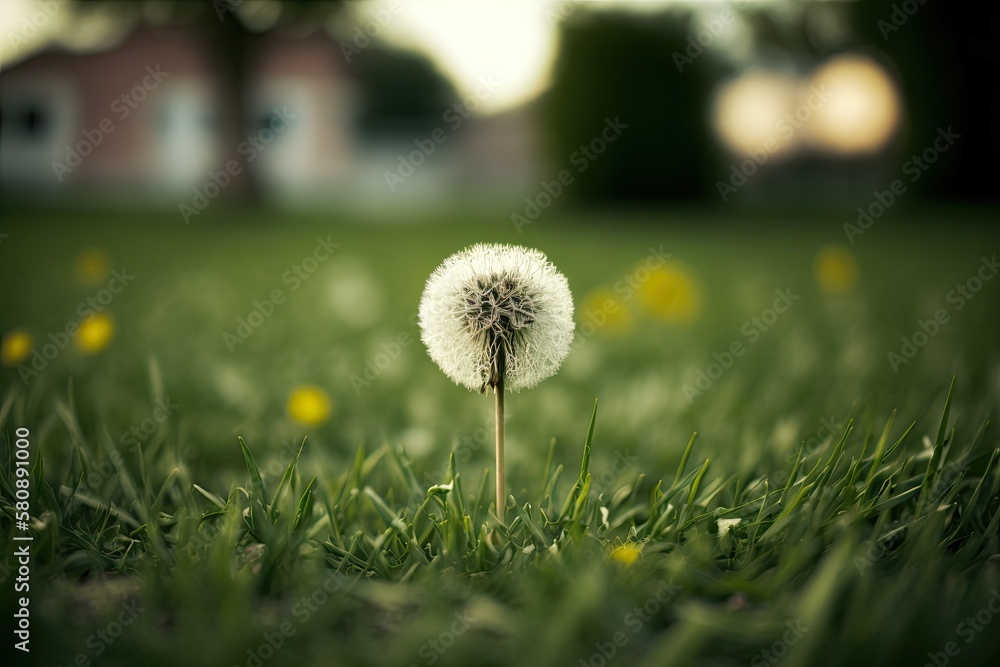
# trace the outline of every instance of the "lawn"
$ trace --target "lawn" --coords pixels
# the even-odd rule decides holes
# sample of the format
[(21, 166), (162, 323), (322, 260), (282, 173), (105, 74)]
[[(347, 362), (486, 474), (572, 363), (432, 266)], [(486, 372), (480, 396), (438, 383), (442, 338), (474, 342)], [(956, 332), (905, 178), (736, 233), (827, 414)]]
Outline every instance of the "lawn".
[[(983, 665), (1000, 658), (1000, 465), (994, 420), (1000, 394), (1000, 283), (994, 258), (1000, 242), (993, 210), (926, 208), (878, 221), (850, 242), (842, 226), (853, 216), (705, 214), (685, 211), (546, 214), (519, 231), (505, 218), (427, 220), (224, 211), (219, 207), (186, 226), (170, 213), (6, 212), (0, 242), (0, 329), (6, 336), (0, 400), (0, 570), (2, 610), (11, 630), (23, 596), (29, 597), (30, 655), (16, 651), (10, 631), (0, 652), (25, 665), (464, 665)], [(561, 371), (538, 387), (507, 397), (507, 490), (512, 497), (502, 524), (492, 507), (492, 399), (453, 385), (426, 356), (415, 315), (426, 277), (447, 255), (480, 240), (538, 247), (566, 275), (574, 295), (578, 336)], [(30, 591), (19, 591), (16, 537), (30, 534)], [(16, 484), (30, 480), (30, 531), (17, 527)], [(29, 429), (30, 478), (18, 477), (16, 433)]]

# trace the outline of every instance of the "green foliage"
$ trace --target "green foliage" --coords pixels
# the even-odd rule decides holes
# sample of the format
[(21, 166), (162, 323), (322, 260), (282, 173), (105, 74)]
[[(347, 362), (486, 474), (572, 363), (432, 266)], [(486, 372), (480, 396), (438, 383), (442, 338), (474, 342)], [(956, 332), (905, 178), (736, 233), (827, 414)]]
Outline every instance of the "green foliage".
[[(370, 453), (359, 447), (352, 466), (333, 479), (302, 481), (303, 442), (271, 493), (249, 446), (239, 437), (247, 484), (216, 496), (211, 479), (194, 482), (163, 447), (137, 471), (135, 460), (123, 459), (99, 486), (84, 492), (80, 487), (112, 449), (82, 441), (58, 480), (59, 495), (44, 481), (41, 455), (35, 464), (37, 564), (55, 583), (69, 574), (97, 579), (99, 592), (117, 582), (134, 582), (143, 606), (156, 606), (168, 625), (201, 611), (193, 600), (207, 593), (231, 606), (235, 598), (254, 606), (233, 612), (264, 632), (295, 616), (294, 601), (303, 582), (336, 576), (336, 603), (304, 628), (301, 642), (314, 642), (323, 631), (358, 643), (384, 621), (359, 609), (394, 615), (394, 623), (411, 626), (450, 607), (507, 627), (498, 637), (488, 627), (471, 627), (476, 643), (503, 642), (490, 652), (489, 665), (526, 659), (525, 620), (547, 628), (558, 619), (533, 615), (546, 591), (558, 591), (557, 606), (582, 585), (612, 606), (578, 609), (552, 662), (587, 653), (587, 627), (613, 627), (618, 606), (654, 581), (669, 581), (681, 591), (660, 616), (640, 627), (627, 655), (702, 660), (712, 655), (749, 656), (792, 618), (809, 628), (809, 640), (789, 647), (788, 664), (832, 663), (828, 642), (849, 632), (854, 642), (839, 646), (845, 663), (868, 650), (912, 654), (901, 638), (873, 637), (869, 626), (890, 595), (907, 597), (895, 620), (944, 639), (951, 622), (929, 624), (930, 619), (949, 619), (996, 583), (997, 573), (987, 563), (1000, 549), (998, 533), (999, 450), (986, 445), (987, 423), (973, 435), (948, 423), (954, 383), (946, 398), (936, 441), (928, 450), (909, 436), (913, 425), (896, 435), (890, 415), (873, 449), (852, 424), (817, 451), (794, 457), (784, 486), (727, 465), (713, 477), (708, 459), (688, 471), (687, 458), (698, 453), (692, 436), (673, 479), (652, 481), (639, 472), (604, 493), (591, 492), (590, 450), (607, 445), (595, 438), (596, 404), (584, 442), (580, 473), (567, 490), (557, 468), (519, 500), (506, 526), (489, 513), (488, 487), (466, 490), (452, 453), (443, 482), (423, 489), (402, 449), (387, 444)], [(2, 512), (5, 538), (13, 532), (11, 445), (5, 439)], [(641, 549), (640, 561), (625, 566), (608, 557), (623, 542)], [(222, 639), (226, 660), (238, 659), (245, 631)], [(49, 584), (37, 596), (73, 596), (73, 586)], [(71, 401), (62, 408), (66, 427), (78, 430)], [(390, 630), (381, 641), (406, 643), (409, 631)], [(458, 665), (473, 647), (468, 646), (443, 660)], [(928, 581), (942, 575), (947, 586), (932, 592)], [(733, 622), (742, 619), (754, 630), (734, 631)], [(275, 658), (283, 665), (304, 646)], [(934, 599), (941, 609), (934, 613), (920, 605)], [(541, 587), (528, 596), (523, 579)], [(372, 654), (359, 663), (383, 664)], [(901, 591), (898, 577), (916, 587)], [(435, 635), (449, 626), (444, 616)]]
[[(708, 124), (712, 86), (726, 72), (712, 50), (700, 48), (694, 60), (684, 54), (692, 52), (687, 39), (705, 29), (689, 12), (641, 13), (614, 11), (591, 11), (584, 6), (560, 24), (560, 50), (554, 67), (552, 88), (543, 103), (550, 145), (550, 160), (555, 171), (569, 169), (576, 182), (570, 196), (587, 201), (681, 199), (694, 199), (705, 195), (717, 176), (712, 158), (714, 144)], [(604, 132), (606, 119), (618, 119), (627, 126), (611, 147), (592, 158), (581, 151)]]
[[(348, 377), (364, 371), (366, 359), (406, 328), (428, 268), (481, 231), (464, 226), (393, 230), (393, 244), (357, 227), (303, 226), (247, 232), (238, 248), (229, 229), (206, 226), (179, 241), (173, 228), (114, 226), (57, 235), (15, 227), (9, 237), (38, 252), (11, 257), (4, 271), (28, 273), (32, 254), (48, 253), (51, 277), (0, 297), (5, 317), (44, 340), (89, 292), (64, 276), (83, 243), (101, 242), (138, 277), (112, 305), (119, 336), (101, 356), (84, 358), (67, 349), (26, 387), (10, 368), (0, 408), (0, 614), (12, 614), (16, 427), (31, 427), (32, 654), (13, 664), (68, 665), (79, 655), (97, 665), (413, 665), (596, 665), (613, 646), (615, 664), (761, 665), (781, 651), (781, 665), (922, 664), (953, 641), (961, 650), (949, 665), (991, 664), (998, 656), (991, 625), (967, 634), (1000, 582), (1000, 451), (990, 420), (995, 409), (995, 287), (988, 286), (896, 375), (883, 356), (972, 271), (990, 235), (942, 242), (908, 229), (910, 246), (901, 254), (889, 223), (856, 247), (862, 277), (857, 294), (831, 298), (812, 287), (811, 258), (824, 238), (797, 230), (786, 239), (676, 233), (670, 250), (702, 275), (704, 315), (688, 330), (664, 327), (630, 300), (635, 326), (620, 340), (598, 332), (573, 351), (560, 375), (508, 401), (509, 503), (503, 524), (492, 511), (490, 406), (481, 397), (448, 385), (415, 341), (371, 385), (356, 392)], [(659, 228), (621, 226), (593, 241), (553, 222), (532, 232), (570, 279), (583, 321), (588, 290), (612, 284), (639, 262)], [(740, 334), (740, 324), (771, 302), (776, 286), (790, 285), (803, 298), (702, 395), (687, 402), (680, 388)], [(384, 312), (370, 330), (355, 329), (325, 308), (332, 285), (344, 279), (340, 263), (384, 289)], [(329, 423), (305, 429), (282, 412), (290, 388), (310, 381), (326, 388), (335, 406)], [(288, 300), (231, 355), (220, 335), (275, 287), (286, 287)], [(321, 229), (345, 249), (294, 292), (280, 281), (284, 270), (310, 252)], [(157, 399), (179, 404), (175, 415), (130, 439)], [(110, 644), (98, 639), (130, 608), (142, 609)]]

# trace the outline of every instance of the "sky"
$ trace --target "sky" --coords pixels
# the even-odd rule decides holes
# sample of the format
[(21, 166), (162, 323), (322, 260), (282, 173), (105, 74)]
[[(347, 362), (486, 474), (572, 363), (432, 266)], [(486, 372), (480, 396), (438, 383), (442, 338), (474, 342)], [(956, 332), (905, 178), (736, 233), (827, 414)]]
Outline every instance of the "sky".
[(390, 6), (399, 7), (397, 14), (390, 13), (384, 34), (386, 41), (426, 53), (435, 65), (454, 82), (462, 96), (472, 94), (481, 76), (500, 82), (488, 98), (481, 100), (483, 110), (488, 112), (512, 107), (536, 95), (544, 88), (555, 52), (555, 23), (546, 16), (547, 4), (525, 0), (480, 0), (474, 3), (463, 0), (431, 0), (408, 6), (395, 0), (379, 0), (352, 5), (353, 12), (361, 25), (370, 25), (380, 15), (384, 18)]
[(75, 15), (69, 7), (69, 0), (0, 0), (0, 71), (53, 43), (72, 49), (91, 49), (103, 44), (115, 43), (123, 36), (120, 21), (110, 21), (103, 17), (94, 15), (87, 18)]
[[(532, 98), (546, 88), (557, 46), (557, 32), (560, 23), (584, 4), (593, 7), (628, 7), (635, 11), (655, 10), (674, 3), (667, 0), (633, 0), (629, 2), (570, 0), (547, 2), (536, 0), (426, 0), (408, 4), (394, 0), (375, 0), (351, 5), (358, 22), (369, 26), (380, 17), (389, 17), (382, 36), (389, 42), (423, 52), (454, 82), (461, 94), (471, 94), (482, 77), (493, 77), (501, 83), (488, 99), (482, 100), (482, 109), (487, 113), (514, 107)], [(720, 6), (718, 2), (689, 4)], [(390, 6), (399, 9), (394, 13), (389, 10)]]

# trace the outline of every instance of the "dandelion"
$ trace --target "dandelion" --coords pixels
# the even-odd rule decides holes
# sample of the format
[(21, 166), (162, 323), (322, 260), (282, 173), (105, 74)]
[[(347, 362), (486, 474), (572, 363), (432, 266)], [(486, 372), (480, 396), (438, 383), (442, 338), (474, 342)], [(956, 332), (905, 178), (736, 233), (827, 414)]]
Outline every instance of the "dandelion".
[(93, 286), (105, 281), (110, 273), (111, 265), (111, 258), (105, 250), (100, 248), (88, 248), (80, 253), (75, 260), (74, 270), (77, 281), (84, 285)]
[(103, 313), (98, 313), (87, 318), (80, 324), (78, 333), (75, 338), (75, 346), (81, 353), (89, 355), (97, 354), (105, 349), (110, 342), (114, 335), (114, 324), (110, 317)]
[(856, 284), (858, 279), (858, 266), (852, 254), (844, 246), (830, 245), (821, 249), (815, 258), (814, 267), (816, 278), (821, 288), (829, 294), (843, 294), (850, 291)]
[(291, 419), (301, 424), (312, 427), (319, 426), (327, 420), (332, 410), (331, 400), (325, 390), (313, 385), (303, 385), (295, 388), (289, 396), (286, 406), (286, 410)]
[(606, 288), (599, 288), (589, 294), (583, 301), (580, 308), (581, 330), (585, 336), (588, 328), (610, 337), (622, 334), (630, 330), (633, 325), (632, 315), (626, 302), (611, 290)]
[(33, 340), (30, 334), (23, 329), (15, 329), (6, 333), (0, 343), (0, 361), (4, 366), (11, 367), (17, 366), (28, 358), (33, 347)]
[(671, 324), (689, 324), (698, 318), (701, 308), (701, 291), (699, 282), (692, 270), (679, 261), (671, 261), (651, 272), (648, 279), (640, 288), (639, 293), (642, 305), (653, 315)]
[(496, 423), (496, 510), (502, 521), (506, 503), (504, 465), (504, 392), (531, 388), (556, 372), (569, 352), (574, 330), (572, 297), (566, 279), (540, 251), (517, 246), (478, 244), (450, 256), (430, 275), (420, 302), (419, 319), (423, 341), (431, 358), (451, 380), (481, 394), (492, 388), (495, 395)]
[(638, 559), (642, 550), (641, 546), (633, 542), (629, 542), (621, 545), (612, 550), (610, 557), (613, 560), (626, 566), (634, 564)]

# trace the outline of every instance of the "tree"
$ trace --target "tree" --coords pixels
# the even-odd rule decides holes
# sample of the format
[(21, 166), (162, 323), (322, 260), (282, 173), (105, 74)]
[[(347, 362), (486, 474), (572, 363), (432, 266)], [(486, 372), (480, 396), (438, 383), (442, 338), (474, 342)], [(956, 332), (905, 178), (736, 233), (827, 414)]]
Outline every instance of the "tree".
[(670, 11), (655, 15), (583, 10), (575, 12), (561, 27), (561, 45), (553, 73), (553, 84), (545, 103), (547, 124), (556, 165), (567, 165), (577, 151), (599, 138), (607, 119), (617, 119), (628, 128), (596, 159), (578, 162), (574, 197), (591, 200), (605, 199), (644, 200), (700, 198), (706, 195), (714, 151), (708, 112), (711, 87), (719, 75), (720, 66), (705, 49), (693, 50), (688, 39), (702, 28), (693, 26), (689, 12)]
[(360, 135), (369, 138), (402, 131), (414, 136), (426, 134), (439, 126), (443, 112), (459, 99), (455, 89), (427, 58), (419, 54), (392, 49), (371, 47), (358, 62), (359, 84), (362, 100), (358, 119)]

